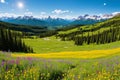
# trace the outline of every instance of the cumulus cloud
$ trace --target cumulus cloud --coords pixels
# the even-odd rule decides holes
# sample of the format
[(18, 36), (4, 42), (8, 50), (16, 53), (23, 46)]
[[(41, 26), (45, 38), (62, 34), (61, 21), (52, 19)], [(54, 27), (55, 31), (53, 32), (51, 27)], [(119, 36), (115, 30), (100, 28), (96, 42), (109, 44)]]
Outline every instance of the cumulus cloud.
[(67, 10), (55, 9), (57, 10), (52, 11), (52, 13), (59, 14), (69, 13), (71, 11)]
[(1, 3), (5, 3), (5, 0), (0, 0)]
[(54, 18), (59, 18), (66, 19), (70, 20), (77, 17), (78, 16), (66, 15), (61, 16), (59, 15), (52, 15), (49, 17)]

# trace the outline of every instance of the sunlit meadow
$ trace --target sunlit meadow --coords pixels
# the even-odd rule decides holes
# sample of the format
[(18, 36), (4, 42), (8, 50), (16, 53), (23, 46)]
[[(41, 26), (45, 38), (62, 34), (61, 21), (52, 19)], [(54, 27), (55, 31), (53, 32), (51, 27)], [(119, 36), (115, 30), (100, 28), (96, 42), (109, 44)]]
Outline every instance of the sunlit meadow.
[[(78, 53), (74, 54), (71, 52), (70, 54), (69, 52), (66, 54), (69, 54), (68, 57), (63, 57), (66, 55), (63, 53), (53, 53), (50, 57), (50, 54), (13, 54), (9, 52), (0, 52), (0, 80), (119, 80), (120, 78), (120, 59), (119, 55), (120, 53), (120, 49), (118, 48), (119, 49), (107, 50), (102, 50), (97, 52), (96, 50), (83, 52), (83, 54), (81, 50), (81, 52), (83, 56), (79, 57), (81, 56), (78, 57)], [(75, 58), (72, 58), (72, 54), (73, 56)], [(61, 54), (62, 54), (62, 56), (58, 55)], [(91, 56), (96, 55), (93, 57)], [(90, 54), (93, 53), (92, 55)], [(100, 54), (101, 52), (101, 56)]]

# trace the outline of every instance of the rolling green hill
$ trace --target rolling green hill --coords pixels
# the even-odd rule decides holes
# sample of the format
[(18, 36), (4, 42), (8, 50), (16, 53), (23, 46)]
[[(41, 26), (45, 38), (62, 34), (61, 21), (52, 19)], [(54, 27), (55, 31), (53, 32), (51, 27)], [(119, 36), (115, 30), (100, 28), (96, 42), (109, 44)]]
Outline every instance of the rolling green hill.
[[(66, 31), (60, 31), (59, 34), (64, 34), (68, 35), (76, 32), (80, 32), (81, 29), (84, 33), (87, 32), (91, 32), (92, 31), (93, 32), (98, 30), (101, 31), (102, 29), (106, 30), (111, 27), (118, 27), (120, 24), (120, 15), (118, 16), (117, 14), (116, 16), (106, 21), (98, 23), (91, 25), (80, 26), (70, 29)], [(76, 35), (79, 35), (81, 33), (76, 33)]]
[(106, 21), (98, 23), (91, 25), (82, 26), (70, 29), (66, 31), (60, 31), (58, 35), (56, 36), (57, 38), (60, 37), (62, 41), (63, 40), (64, 41), (68, 40), (72, 40), (76, 43), (75, 44), (79, 45), (83, 45), (84, 43), (87, 44), (85, 43), (90, 44), (90, 43), (101, 44), (108, 43), (118, 41), (120, 40), (120, 15), (116, 15), (116, 16)]

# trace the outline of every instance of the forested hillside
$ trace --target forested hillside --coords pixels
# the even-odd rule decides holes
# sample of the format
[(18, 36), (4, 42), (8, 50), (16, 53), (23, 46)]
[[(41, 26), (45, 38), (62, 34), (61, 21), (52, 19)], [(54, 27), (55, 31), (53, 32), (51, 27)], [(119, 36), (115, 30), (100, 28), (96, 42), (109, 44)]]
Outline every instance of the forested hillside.
[(0, 21), (0, 28), (3, 28), (12, 30), (24, 32), (28, 33), (35, 34), (43, 33), (48, 31), (47, 27), (39, 26), (40, 27), (36, 26), (32, 26), (22, 25), (18, 25), (4, 22)]
[(31, 47), (24, 45), (26, 44), (22, 41), (21, 36), (22, 33), (17, 32), (9, 30), (10, 29), (6, 29), (0, 28), (0, 51), (6, 51), (19, 52), (33, 52), (33, 50)]
[(58, 35), (56, 35), (57, 39), (58, 37), (62, 39), (61, 40), (65, 41), (68, 40), (72, 40), (74, 41), (76, 45), (81, 45), (86, 44), (90, 45), (88, 44), (94, 44), (92, 43), (97, 44), (103, 44), (112, 42), (119, 41), (120, 39), (120, 15), (118, 15), (106, 21), (102, 22), (92, 25), (80, 26), (76, 28), (71, 29), (66, 31), (60, 31)]

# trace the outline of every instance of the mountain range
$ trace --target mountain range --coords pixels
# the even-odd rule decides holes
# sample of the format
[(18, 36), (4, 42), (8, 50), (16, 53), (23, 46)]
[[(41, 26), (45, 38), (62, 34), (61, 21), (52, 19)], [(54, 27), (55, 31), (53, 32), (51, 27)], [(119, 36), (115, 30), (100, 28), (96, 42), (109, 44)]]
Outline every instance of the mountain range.
[(87, 14), (86, 14), (82, 16), (77, 17), (79, 18), (69, 20), (67, 19), (57, 18), (53, 18), (50, 16), (46, 18), (35, 18), (32, 16), (23, 16), (13, 17), (9, 17), (5, 16), (4, 18), (4, 16), (0, 17), (1, 22), (2, 21), (11, 23), (16, 24), (24, 25), (39, 26), (44, 26), (50, 28), (48, 29), (53, 29), (66, 26), (67, 25), (82, 25), (93, 24), (99, 22), (101, 22), (113, 17), (115, 15), (110, 14), (106, 14), (101, 16), (95, 15), (91, 16)]

